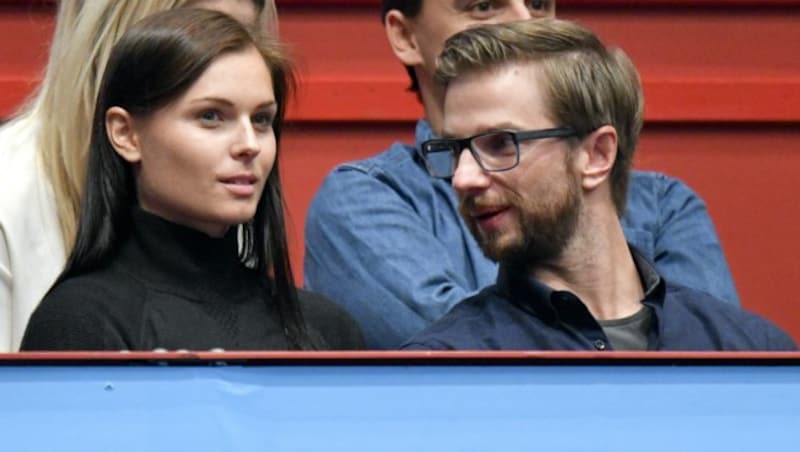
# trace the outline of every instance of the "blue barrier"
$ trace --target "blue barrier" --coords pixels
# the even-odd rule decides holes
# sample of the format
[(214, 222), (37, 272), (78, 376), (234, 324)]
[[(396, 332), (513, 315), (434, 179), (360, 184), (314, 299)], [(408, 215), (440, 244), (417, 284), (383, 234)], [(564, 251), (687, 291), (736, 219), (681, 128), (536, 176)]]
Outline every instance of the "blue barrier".
[(224, 358), (183, 360), (157, 358), (103, 361), (5, 361), (0, 368), (0, 443), (5, 451), (380, 451), (704, 451), (797, 451), (800, 426), (800, 366), (797, 358), (767, 362), (644, 360), (627, 361), (548, 359), (426, 361), (394, 359), (390, 362), (354, 359), (253, 360)]

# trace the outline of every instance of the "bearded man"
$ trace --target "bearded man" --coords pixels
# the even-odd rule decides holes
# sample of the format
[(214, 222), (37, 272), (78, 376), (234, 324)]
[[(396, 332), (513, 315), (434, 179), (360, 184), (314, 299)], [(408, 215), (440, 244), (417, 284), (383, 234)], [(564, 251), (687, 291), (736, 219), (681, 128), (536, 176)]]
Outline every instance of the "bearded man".
[[(463, 30), (482, 25), (554, 17), (557, 0), (381, 0), (381, 16), (391, 50), (408, 71), (412, 87), (424, 108), (424, 117), (417, 122), (414, 143), (396, 142), (380, 153), (363, 160), (342, 163), (329, 173), (306, 213), (304, 272), (306, 288), (320, 292), (341, 305), (359, 322), (369, 348), (394, 349), (439, 318), (459, 302), (495, 282), (498, 272), (497, 264), (484, 256), (458, 211), (458, 202), (449, 180), (430, 178), (420, 155), (421, 143), (437, 136), (441, 130), (443, 90), (434, 80), (436, 61), (446, 39)], [(627, 240), (652, 262), (664, 277), (738, 305), (738, 297), (721, 244), (703, 200), (686, 183), (662, 173), (633, 170), (622, 224)]]
[(501, 264), (497, 283), (456, 305), (447, 315), (407, 343), (405, 348), (438, 349), (636, 350), (793, 350), (796, 346), (788, 335), (766, 320), (702, 292), (663, 279), (650, 261), (626, 240), (620, 220), (625, 208), (633, 155), (642, 124), (643, 100), (640, 79), (632, 63), (620, 49), (607, 49), (591, 31), (572, 22), (546, 19), (472, 28), (449, 39), (439, 59), (436, 77), (444, 91), (442, 137), (422, 143), (421, 151), (431, 175), (452, 180), (463, 219), (487, 257)]

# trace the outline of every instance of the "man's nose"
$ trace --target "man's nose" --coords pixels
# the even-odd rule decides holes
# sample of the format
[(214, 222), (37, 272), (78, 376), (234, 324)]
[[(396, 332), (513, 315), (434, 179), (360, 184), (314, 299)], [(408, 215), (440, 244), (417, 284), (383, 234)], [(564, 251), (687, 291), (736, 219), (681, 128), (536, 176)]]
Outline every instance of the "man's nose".
[(457, 192), (466, 194), (470, 192), (483, 190), (488, 187), (490, 180), (489, 176), (485, 170), (481, 167), (469, 150), (464, 150), (458, 158), (457, 163), (452, 180), (452, 185)]

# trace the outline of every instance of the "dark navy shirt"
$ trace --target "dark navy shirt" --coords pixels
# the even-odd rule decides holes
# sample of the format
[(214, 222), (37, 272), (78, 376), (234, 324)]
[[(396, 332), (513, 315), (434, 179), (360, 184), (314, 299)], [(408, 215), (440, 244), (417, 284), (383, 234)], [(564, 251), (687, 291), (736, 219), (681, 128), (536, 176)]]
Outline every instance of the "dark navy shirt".
[[(613, 350), (612, 346), (601, 327), (578, 297), (571, 292), (554, 290), (529, 276), (525, 272), (501, 266), (497, 282), (457, 305), (441, 319), (403, 345), (404, 349), (460, 350)], [(793, 340), (783, 331), (767, 320), (731, 304), (722, 302), (703, 292), (667, 282), (659, 276), (652, 264), (632, 248), (631, 250), (645, 290), (644, 304), (653, 310), (654, 319), (648, 338), (648, 350), (734, 351), (739, 350), (797, 350)]]

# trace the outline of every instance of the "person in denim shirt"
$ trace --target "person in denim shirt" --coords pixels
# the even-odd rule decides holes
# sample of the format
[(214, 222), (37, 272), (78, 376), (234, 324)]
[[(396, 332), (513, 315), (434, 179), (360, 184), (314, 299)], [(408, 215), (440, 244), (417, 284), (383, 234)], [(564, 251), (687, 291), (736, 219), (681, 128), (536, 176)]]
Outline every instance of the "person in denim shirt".
[[(323, 293), (346, 308), (360, 324), (370, 348), (394, 348), (445, 314), (453, 305), (496, 281), (497, 265), (484, 256), (459, 216), (456, 198), (449, 181), (430, 177), (419, 154), (418, 147), (441, 127), (442, 90), (434, 82), (435, 59), (448, 37), (472, 25), (553, 16), (555, 7), (554, 1), (463, 2), (458, 0), (383, 0), (382, 15), (388, 39), (396, 56), (407, 68), (425, 109), (425, 118), (417, 123), (415, 144), (394, 143), (387, 150), (371, 158), (340, 165), (329, 174), (310, 205), (306, 218), (305, 287)], [(737, 305), (738, 297), (717, 236), (703, 201), (684, 183), (659, 173), (633, 171), (623, 225), (625, 235), (656, 267), (665, 278), (706, 292)]]

